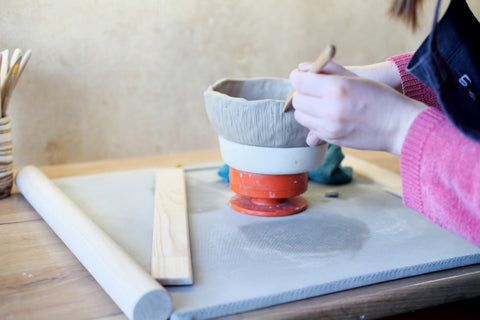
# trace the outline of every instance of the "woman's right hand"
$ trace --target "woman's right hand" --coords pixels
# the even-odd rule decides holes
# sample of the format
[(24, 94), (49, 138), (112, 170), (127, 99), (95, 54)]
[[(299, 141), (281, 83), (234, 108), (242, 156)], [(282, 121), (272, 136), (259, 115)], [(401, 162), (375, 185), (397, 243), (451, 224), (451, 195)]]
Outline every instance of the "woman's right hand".
[(351, 71), (331, 61), (324, 69), (325, 73), (315, 74), (302, 71), (302, 66), (290, 74), (290, 80), (296, 91), (293, 97), (293, 104), (296, 120), (311, 131), (307, 139), (309, 145), (316, 144), (321, 139), (333, 144), (360, 149), (381, 150), (386, 151), (399, 155), (406, 135), (411, 124), (416, 117), (426, 106), (418, 101), (409, 98), (400, 93), (389, 85), (358, 76)]
[[(324, 68), (323, 73), (351, 76), (357, 75), (357, 76), (370, 79), (379, 82), (383, 83), (401, 92), (401, 80), (400, 75), (396, 66), (392, 61), (386, 61), (368, 65), (356, 66), (347, 66), (343, 67), (334, 63), (329, 64)], [(312, 63), (306, 62), (308, 63), (302, 63), (298, 65), (298, 69), (305, 72), (309, 70)]]

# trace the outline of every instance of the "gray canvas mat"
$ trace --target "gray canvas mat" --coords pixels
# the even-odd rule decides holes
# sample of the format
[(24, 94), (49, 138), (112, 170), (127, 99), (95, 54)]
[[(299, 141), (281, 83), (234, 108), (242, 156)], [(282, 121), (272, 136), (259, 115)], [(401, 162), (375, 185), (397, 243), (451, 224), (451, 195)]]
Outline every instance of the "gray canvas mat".
[[(352, 184), (334, 187), (311, 183), (305, 195), (309, 206), (303, 213), (286, 217), (255, 217), (236, 212), (228, 207), (228, 200), (234, 194), (217, 174), (218, 167), (191, 169), (186, 171), (190, 233), (194, 278), (194, 286), (167, 287), (174, 303), (174, 311), (170, 319), (203, 319), (236, 313), (395, 279), (472, 264), (480, 263), (480, 248), (439, 227), (403, 205), (400, 198), (383, 190), (380, 184), (356, 174)], [(64, 178), (53, 180), (69, 197), (139, 263), (149, 272), (150, 267), (155, 169), (138, 170)], [(323, 195), (328, 191), (339, 191), (339, 198), (327, 198)]]

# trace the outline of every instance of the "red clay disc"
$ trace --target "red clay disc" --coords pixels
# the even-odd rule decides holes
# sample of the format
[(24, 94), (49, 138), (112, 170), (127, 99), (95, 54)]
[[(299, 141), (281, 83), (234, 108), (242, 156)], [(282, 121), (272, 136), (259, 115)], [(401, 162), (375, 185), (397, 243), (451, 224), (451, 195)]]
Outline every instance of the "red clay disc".
[(308, 173), (303, 173), (283, 175), (271, 175), (252, 173), (241, 171), (230, 167), (229, 178), (230, 176), (230, 188), (238, 194), (231, 198), (230, 204), (233, 209), (246, 214), (261, 216), (282, 216), (294, 214), (303, 211), (307, 206), (306, 200), (300, 195), (308, 189)]
[(270, 203), (262, 201), (265, 199), (257, 199), (240, 195), (235, 195), (230, 200), (230, 206), (235, 210), (246, 214), (260, 216), (265, 216), (276, 217), (290, 215), (298, 213), (306, 209), (307, 205), (307, 201), (303, 197), (299, 196), (282, 199), (276, 199), (277, 201)]
[(254, 198), (277, 198), (275, 199), (287, 198), (297, 196), (305, 192), (308, 187), (308, 172), (304, 173), (281, 175), (274, 175), (260, 174), (241, 171), (231, 167), (229, 168), (230, 187), (231, 189), (238, 194), (248, 196)]

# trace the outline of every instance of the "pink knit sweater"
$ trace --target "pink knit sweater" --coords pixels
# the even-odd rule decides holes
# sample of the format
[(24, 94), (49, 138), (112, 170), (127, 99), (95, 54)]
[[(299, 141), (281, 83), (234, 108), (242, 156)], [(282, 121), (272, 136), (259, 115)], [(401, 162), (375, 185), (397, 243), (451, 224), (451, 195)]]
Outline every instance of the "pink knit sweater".
[(403, 93), (407, 96), (425, 103), (429, 107), (416, 118), (409, 130), (401, 152), (401, 173), (403, 193), (403, 200), (406, 206), (410, 207), (442, 227), (460, 235), (479, 246), (480, 240), (480, 144), (471, 140), (465, 136), (453, 126), (441, 110), (434, 91), (424, 85), (405, 70), (407, 64), (413, 53), (407, 53), (387, 59), (396, 64), (401, 76)]

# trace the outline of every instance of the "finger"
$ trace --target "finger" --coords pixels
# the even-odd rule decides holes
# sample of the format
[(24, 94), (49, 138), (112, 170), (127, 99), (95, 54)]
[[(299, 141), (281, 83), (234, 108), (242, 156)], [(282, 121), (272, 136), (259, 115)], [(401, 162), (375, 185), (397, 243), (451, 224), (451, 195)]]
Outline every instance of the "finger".
[(336, 63), (334, 61), (330, 61), (329, 63), (322, 68), (322, 73), (338, 75), (351, 77), (357, 76), (357, 75), (344, 67), (343, 66)]
[(308, 129), (313, 132), (316, 136), (325, 141), (330, 142), (334, 139), (340, 139), (344, 137), (348, 132), (351, 132), (351, 126), (349, 126), (345, 119), (340, 119), (335, 115), (330, 115), (327, 113), (319, 117), (314, 117), (308, 114), (298, 110), (295, 110), (294, 116), (297, 122)]
[(343, 112), (343, 108), (339, 104), (338, 100), (334, 99), (330, 96), (321, 97), (308, 95), (304, 94), (300, 92), (296, 91), (293, 96), (292, 101), (292, 105), (294, 109), (306, 114), (312, 117), (317, 118), (329, 118), (336, 119)]
[(320, 97), (316, 97), (304, 94), (296, 91), (292, 98), (292, 105), (294, 109), (302, 112), (312, 117), (321, 117), (323, 114), (323, 108), (325, 104), (323, 99)]
[(312, 109), (319, 103), (315, 100), (317, 100), (320, 98), (306, 95), (297, 91), (295, 91), (292, 97), (292, 105), (294, 109), (299, 110), (305, 112), (307, 112)]
[[(357, 75), (344, 67), (332, 61), (329, 61), (322, 69), (319, 73), (334, 74), (348, 76), (355, 76)], [(303, 62), (298, 64), (298, 70), (304, 72), (308, 72), (314, 63), (310, 62)]]
[(308, 72), (311, 67), (313, 63), (311, 62), (303, 62), (298, 65), (298, 70), (302, 71), (303, 72)]
[(318, 118), (297, 110), (295, 110), (294, 116), (297, 122), (304, 127), (305, 127), (312, 131), (317, 131), (329, 125), (328, 120), (325, 119), (327, 118)]
[(314, 146), (318, 146), (322, 141), (314, 132), (310, 131), (307, 136), (306, 138), (306, 142), (309, 146), (314, 147)]
[(307, 72), (303, 72), (298, 70), (295, 70), (290, 73), (290, 81), (293, 86), (297, 91), (307, 95), (316, 96), (321, 97), (326, 95), (330, 91), (336, 88), (339, 84), (337, 78), (333, 76), (322, 74), (315, 74)]

